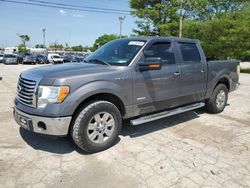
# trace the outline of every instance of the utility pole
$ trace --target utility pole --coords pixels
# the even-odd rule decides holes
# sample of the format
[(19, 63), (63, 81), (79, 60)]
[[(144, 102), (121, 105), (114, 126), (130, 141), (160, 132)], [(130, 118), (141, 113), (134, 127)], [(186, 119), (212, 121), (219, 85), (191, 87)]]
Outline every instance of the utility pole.
[(43, 48), (46, 48), (45, 43), (45, 33), (46, 29), (44, 28), (42, 29), (43, 35)]
[(179, 28), (179, 38), (182, 38), (183, 22), (183, 0), (180, 0), (180, 13)]
[(125, 16), (121, 17), (119, 17), (120, 25), (120, 39), (122, 36), (122, 23), (124, 22), (125, 18)]

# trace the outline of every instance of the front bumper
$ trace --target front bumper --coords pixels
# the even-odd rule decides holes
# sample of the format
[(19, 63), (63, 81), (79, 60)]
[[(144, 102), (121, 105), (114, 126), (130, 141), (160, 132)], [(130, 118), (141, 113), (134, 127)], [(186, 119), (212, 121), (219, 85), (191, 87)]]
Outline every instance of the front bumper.
[(49, 117), (37, 116), (28, 114), (21, 111), (16, 108), (14, 108), (13, 113), (15, 120), (20, 126), (32, 132), (34, 132), (42, 134), (58, 136), (64, 136), (68, 134), (68, 132), (72, 116), (65, 117), (53, 118)]

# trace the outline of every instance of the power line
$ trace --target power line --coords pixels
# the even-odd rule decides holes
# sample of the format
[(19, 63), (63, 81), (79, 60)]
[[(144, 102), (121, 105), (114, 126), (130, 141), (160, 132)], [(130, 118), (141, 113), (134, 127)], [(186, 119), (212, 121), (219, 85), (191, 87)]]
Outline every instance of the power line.
[(58, 5), (61, 6), (71, 7), (80, 8), (78, 7), (83, 8), (98, 10), (101, 10), (114, 11), (129, 13), (131, 12), (128, 10), (115, 9), (105, 8), (100, 8), (88, 6), (74, 5), (70, 4), (58, 3), (51, 2), (38, 0), (28, 0), (28, 1), (40, 3), (45, 4), (57, 5), (58, 7)]
[(117, 14), (121, 15), (121, 14), (125, 15), (129, 15), (128, 13), (120, 12), (119, 13), (117, 9), (117, 12), (105, 10), (105, 9), (100, 8), (100, 10), (92, 10), (85, 8), (76, 8), (56, 5), (43, 4), (28, 2), (23, 2), (12, 0), (0, 0), (2, 2), (18, 4), (28, 5), (44, 7), (53, 8), (57, 8), (69, 10), (73, 10), (85, 12), (93, 12), (100, 13), (113, 14)]

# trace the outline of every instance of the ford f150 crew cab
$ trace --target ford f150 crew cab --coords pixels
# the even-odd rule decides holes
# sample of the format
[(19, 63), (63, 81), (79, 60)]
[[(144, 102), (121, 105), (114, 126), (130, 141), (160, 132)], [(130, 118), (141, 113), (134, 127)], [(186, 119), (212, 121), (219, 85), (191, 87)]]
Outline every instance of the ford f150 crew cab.
[(118, 137), (121, 130), (123, 119), (130, 119), (131, 125), (137, 125), (205, 106), (210, 113), (219, 113), (223, 111), (227, 103), (228, 93), (236, 89), (238, 85), (239, 75), (239, 61), (207, 61), (201, 46), (197, 40), (187, 39), (156, 37), (139, 37), (114, 40), (106, 44), (85, 59), (83, 63), (42, 66), (21, 73), (17, 87), (17, 93), (14, 104), (14, 116), (17, 123), (24, 128), (37, 133), (60, 136), (71, 135), (75, 143), (82, 149), (88, 152), (97, 152), (112, 146)]

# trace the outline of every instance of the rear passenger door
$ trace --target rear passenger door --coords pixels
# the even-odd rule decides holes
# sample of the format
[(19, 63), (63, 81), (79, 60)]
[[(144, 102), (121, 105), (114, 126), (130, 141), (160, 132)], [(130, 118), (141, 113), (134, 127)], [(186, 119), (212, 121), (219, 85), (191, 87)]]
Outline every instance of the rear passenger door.
[(201, 52), (198, 45), (195, 43), (182, 42), (178, 42), (177, 47), (179, 52), (181, 69), (181, 74), (180, 91), (183, 96), (184, 96), (183, 101), (184, 99), (183, 103), (190, 103), (202, 100), (204, 99), (204, 97), (206, 89), (206, 77), (207, 67), (206, 63), (201, 57)]

